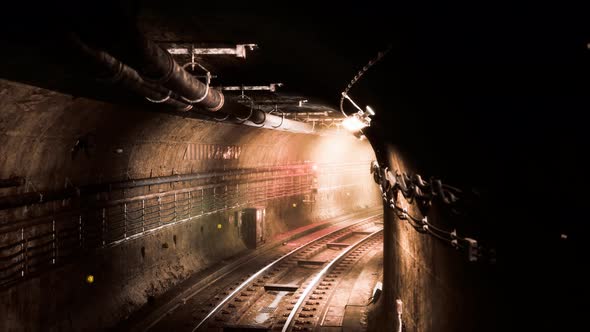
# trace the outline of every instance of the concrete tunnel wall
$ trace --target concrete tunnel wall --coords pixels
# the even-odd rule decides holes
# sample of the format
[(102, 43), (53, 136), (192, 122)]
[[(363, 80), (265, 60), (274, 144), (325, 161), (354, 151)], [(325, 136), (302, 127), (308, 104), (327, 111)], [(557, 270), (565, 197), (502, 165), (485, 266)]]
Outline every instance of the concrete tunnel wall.
[[(494, 295), (486, 283), (491, 283), (493, 267), (487, 262), (469, 262), (466, 251), (453, 249), (449, 244), (430, 235), (417, 232), (409, 223), (398, 218), (392, 209), (384, 207), (384, 220), (393, 224), (394, 242), (392, 248), (394, 273), (392, 282), (395, 298), (403, 302), (402, 331), (498, 331), (497, 319), (494, 309)], [(444, 229), (456, 229), (459, 235), (464, 236), (473, 235), (463, 233), (464, 229), (443, 214), (438, 202), (434, 202), (429, 211), (420, 211), (416, 204), (410, 202), (398, 193), (398, 204), (407, 209), (409, 214), (418, 218), (427, 216), (430, 223)], [(392, 146), (387, 146), (387, 153), (392, 169), (407, 174), (420, 173), (405, 156)], [(369, 317), (369, 331), (382, 331), (382, 309), (396, 314), (396, 307), (386, 308), (381, 300), (378, 306), (373, 307)]]
[[(182, 174), (295, 164), (309, 161), (318, 165), (317, 194), (282, 197), (261, 202), (266, 209), (266, 238), (302, 225), (379, 205), (380, 201), (378, 190), (369, 173), (369, 161), (375, 158), (369, 145), (350, 136), (324, 136), (297, 134), (201, 120), (145, 111), (138, 107), (121, 106), (67, 95), (0, 79), (0, 177), (21, 176), (28, 180), (24, 186), (0, 189), (0, 196), (4, 196), (90, 184)], [(156, 297), (197, 271), (247, 249), (231, 221), (236, 210), (230, 208), (182, 222), (113, 246), (95, 249), (68, 263), (0, 289), (0, 330), (74, 330), (102, 328), (112, 326), (146, 303), (150, 297)], [(95, 199), (91, 197), (84, 199), (74, 198), (36, 204), (0, 211), (0, 226), (74, 210)], [(113, 191), (107, 194), (106, 200), (123, 199), (191, 187), (190, 181)], [(191, 155), (198, 145), (239, 147), (231, 158), (195, 158)], [(357, 163), (352, 172), (323, 172), (323, 163), (341, 164)], [(0, 235), (0, 247), (18, 239), (19, 231)], [(87, 139), (87, 147), (73, 154), (72, 149), (80, 138)], [(87, 274), (95, 275), (94, 284), (85, 283)], [(35, 234), (42, 231), (33, 227), (27, 230)]]

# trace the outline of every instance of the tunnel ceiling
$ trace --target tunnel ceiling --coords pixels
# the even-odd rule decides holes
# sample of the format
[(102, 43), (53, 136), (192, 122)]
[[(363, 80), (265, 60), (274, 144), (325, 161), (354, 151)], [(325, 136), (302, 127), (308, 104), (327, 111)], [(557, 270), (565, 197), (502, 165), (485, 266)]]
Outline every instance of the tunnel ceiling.
[[(589, 101), (587, 76), (590, 72), (587, 25), (576, 8), (565, 9), (511, 4), (490, 6), (467, 4), (418, 6), (396, 3), (359, 3), (334, 7), (302, 2), (289, 7), (186, 1), (107, 1), (79, 4), (74, 2), (61, 6), (43, 5), (3, 12), (9, 16), (2, 20), (5, 42), (12, 51), (2, 52), (1, 77), (82, 96), (122, 103), (137, 104), (138, 96), (98, 84), (85, 73), (85, 64), (75, 57), (64, 37), (67, 30), (76, 29), (100, 36), (115, 45), (126, 42), (123, 31), (136, 25), (152, 39), (163, 44), (174, 42), (200, 43), (211, 45), (257, 44), (259, 49), (247, 52), (246, 60), (230, 56), (202, 60), (217, 77), (214, 82), (224, 85), (261, 85), (285, 83), (275, 94), (261, 94), (269, 103), (282, 102), (285, 111), (316, 111), (337, 110), (340, 93), (361, 68), (379, 52), (391, 46), (391, 52), (349, 91), (358, 104), (371, 106), (378, 111), (370, 130), (383, 142), (392, 142), (411, 154), (416, 166), (425, 173), (448, 178), (451, 182), (472, 187), (494, 187), (506, 177), (509, 167), (517, 166), (523, 174), (541, 164), (550, 169), (582, 171), (581, 164), (574, 152), (582, 147), (583, 131), (579, 116)], [(565, 147), (562, 158), (545, 160), (545, 151)], [(309, 100), (304, 107), (293, 106), (293, 101)], [(28, 13), (24, 21), (17, 13)]]
[[(245, 6), (233, 8), (224, 6), (213, 8), (192, 2), (174, 1), (165, 3), (156, 1), (128, 2), (119, 3), (107, 1), (90, 5), (71, 3), (58, 7), (39, 8), (31, 13), (31, 19), (24, 25), (7, 21), (8, 41), (15, 49), (9, 54), (3, 54), (7, 59), (2, 68), (3, 77), (71, 94), (114, 102), (135, 104), (146, 102), (127, 92), (96, 83), (88, 66), (68, 40), (69, 32), (75, 32), (115, 52), (129, 42), (129, 32), (137, 28), (147, 37), (163, 47), (233, 47), (237, 44), (257, 44), (257, 49), (246, 51), (246, 59), (233, 56), (198, 56), (196, 60), (212, 73), (214, 86), (267, 86), (274, 83), (283, 84), (276, 92), (247, 92), (247, 95), (270, 110), (276, 105), (283, 111), (290, 113), (318, 112), (339, 117), (337, 104), (341, 90), (368, 59), (388, 46), (386, 22), (381, 16), (376, 21), (370, 11), (355, 19), (354, 36), (350, 36), (351, 12), (341, 16), (304, 10), (299, 15), (284, 9), (267, 12)], [(190, 62), (190, 56), (174, 55), (179, 64)], [(229, 96), (239, 96), (239, 92), (225, 92)], [(381, 32), (374, 34), (376, 28)]]

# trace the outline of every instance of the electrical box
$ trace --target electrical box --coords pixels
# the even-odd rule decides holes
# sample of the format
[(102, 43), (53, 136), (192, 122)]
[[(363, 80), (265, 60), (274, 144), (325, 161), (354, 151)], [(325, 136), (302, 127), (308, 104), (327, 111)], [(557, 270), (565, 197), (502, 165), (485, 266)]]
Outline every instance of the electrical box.
[(242, 239), (248, 248), (254, 249), (260, 245), (265, 242), (265, 207), (255, 207), (253, 208), (247, 208), (242, 211), (241, 221), (240, 232)]

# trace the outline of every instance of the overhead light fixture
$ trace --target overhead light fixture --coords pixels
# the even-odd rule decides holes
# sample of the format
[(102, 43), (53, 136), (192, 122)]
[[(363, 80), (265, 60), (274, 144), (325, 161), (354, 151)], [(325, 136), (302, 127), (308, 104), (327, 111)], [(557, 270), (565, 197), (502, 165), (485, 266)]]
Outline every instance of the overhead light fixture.
[(362, 129), (369, 126), (369, 123), (363, 120), (358, 114), (359, 113), (356, 113), (350, 116), (349, 116), (342, 121), (342, 123), (343, 127), (349, 131), (354, 133), (357, 132)]
[[(358, 120), (349, 120), (349, 124), (344, 126), (347, 128), (358, 128), (360, 125), (352, 125), (359, 120), (365, 124), (364, 128), (365, 127), (370, 125), (370, 116), (374, 116), (375, 114), (374, 110), (370, 106), (366, 106), (366, 110), (364, 111), (351, 99), (348, 93), (355, 83), (357, 83), (359, 80), (367, 71), (370, 68), (379, 61), (388, 53), (391, 48), (391, 46), (384, 52), (379, 52), (376, 57), (372, 60), (359, 71), (350, 82), (347, 86), (345, 90), (341, 93), (340, 106), (340, 110), (345, 117), (349, 117), (344, 110), (343, 103), (344, 105), (344, 99), (347, 99), (358, 111)], [(363, 133), (358, 131), (353, 133), (359, 138), (363, 137)]]
[(370, 127), (371, 116), (376, 115), (374, 111), (370, 106), (366, 105), (366, 111), (364, 111), (351, 99), (349, 95), (344, 92), (343, 91), (342, 96), (349, 101), (359, 111), (351, 115), (348, 115), (342, 122), (343, 127), (354, 134), (358, 134), (360, 130), (366, 127)]

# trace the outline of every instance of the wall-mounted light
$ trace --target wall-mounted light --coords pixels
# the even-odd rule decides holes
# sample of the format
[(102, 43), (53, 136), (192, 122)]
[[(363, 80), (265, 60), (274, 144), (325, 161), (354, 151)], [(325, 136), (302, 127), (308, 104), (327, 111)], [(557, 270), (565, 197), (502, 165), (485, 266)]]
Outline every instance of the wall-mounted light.
[[(344, 110), (343, 105), (344, 99), (349, 100), (354, 107), (358, 109), (359, 119), (360, 121), (361, 119), (366, 123), (366, 127), (370, 125), (370, 116), (374, 116), (375, 114), (374, 110), (370, 106), (366, 105), (366, 111), (364, 111), (347, 95), (350, 90), (359, 80), (367, 71), (370, 68), (378, 62), (388, 53), (391, 48), (389, 45), (388, 49), (383, 52), (378, 52), (377, 56), (373, 59), (358, 72), (350, 82), (342, 93), (342, 96), (340, 100), (340, 110), (345, 117), (349, 117)], [(357, 138), (362, 139), (360, 138), (364, 137), (363, 133), (359, 131), (353, 132)], [(357, 128), (354, 125), (353, 128)]]
[(349, 95), (344, 92), (343, 91), (342, 96), (350, 102), (359, 112), (353, 114), (346, 117), (342, 122), (343, 127), (349, 131), (356, 134), (362, 129), (366, 127), (370, 126), (371, 119), (370, 117), (375, 115), (374, 110), (370, 106), (366, 105), (366, 111), (364, 111), (351, 99)]
[(364, 122), (356, 113), (350, 116), (349, 116), (342, 121), (342, 124), (345, 129), (351, 132), (357, 132), (362, 129), (368, 126), (369, 124), (365, 122)]

